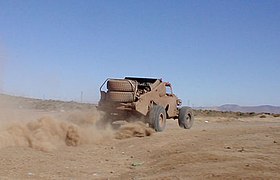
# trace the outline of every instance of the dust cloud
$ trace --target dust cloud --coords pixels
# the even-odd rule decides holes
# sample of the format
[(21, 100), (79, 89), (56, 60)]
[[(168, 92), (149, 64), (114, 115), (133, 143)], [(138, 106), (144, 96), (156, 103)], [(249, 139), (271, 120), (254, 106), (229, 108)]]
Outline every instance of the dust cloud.
[(122, 139), (134, 137), (141, 137), (150, 136), (154, 131), (148, 127), (143, 123), (139, 122), (127, 123), (118, 129), (114, 129), (109, 125), (101, 129), (96, 126), (96, 123), (103, 118), (104, 114), (95, 108), (90, 110), (84, 111), (76, 110), (78, 111), (60, 112), (40, 111), (32, 109), (22, 109), (22, 107), (14, 104), (19, 104), (16, 102), (10, 103), (7, 108), (8, 101), (0, 98), (0, 148), (11, 147), (29, 147), (37, 150), (46, 152), (54, 150), (58, 148), (69, 146), (78, 146), (86, 144), (96, 144), (108, 141), (114, 139)]
[(5, 58), (1, 49), (1, 46), (0, 49), (0, 93), (4, 92), (3, 91), (3, 87), (4, 85), (3, 86), (4, 82), (4, 72), (5, 62)]
[(4, 77), (5, 67), (7, 60), (7, 51), (3, 44), (2, 45), (0, 41), (0, 93), (1, 93), (5, 90), (3, 89), (4, 87)]
[(43, 107), (58, 107), (64, 102), (48, 101), (43, 101), (25, 98), (15, 97), (0, 94), (0, 148), (11, 147), (28, 147), (42, 151), (51, 151), (60, 147), (71, 146), (78, 146), (83, 144), (98, 143), (102, 140), (107, 139), (113, 139), (114, 131), (109, 127), (101, 131), (95, 127), (95, 122), (103, 117), (102, 113), (97, 111), (96, 108), (84, 110), (75, 110), (76, 104), (71, 102), (63, 105), (69, 107), (68, 111), (52, 108), (48, 109)]
[[(54, 117), (49, 116), (45, 116), (40, 118), (36, 120), (26, 121), (18, 121), (16, 120), (11, 123), (3, 123), (1, 120), (0, 129), (0, 148), (13, 146), (17, 146), (30, 147), (37, 150), (44, 151), (50, 151), (62, 146), (76, 146), (84, 144), (97, 143), (105, 139), (109, 139), (113, 138), (114, 131), (109, 127), (101, 131), (97, 129), (94, 125), (96, 118), (94, 117), (98, 117), (98, 112), (94, 112), (92, 116), (87, 115), (87, 117), (81, 114), (80, 116), (76, 113), (75, 116), (71, 115), (69, 120), (66, 118), (58, 119)], [(76, 117), (82, 117), (74, 120), (71, 118)]]
[(155, 131), (147, 126), (147, 125), (140, 121), (135, 121), (137, 122), (128, 123), (121, 127), (116, 133), (115, 138), (118, 139), (124, 139), (134, 137), (140, 137), (151, 136)]

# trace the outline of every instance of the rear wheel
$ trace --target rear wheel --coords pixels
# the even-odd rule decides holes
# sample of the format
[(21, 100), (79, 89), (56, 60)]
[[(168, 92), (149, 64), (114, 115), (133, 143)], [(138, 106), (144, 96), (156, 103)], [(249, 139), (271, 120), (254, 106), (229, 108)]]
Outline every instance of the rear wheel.
[(187, 107), (182, 107), (179, 112), (179, 116), (178, 121), (180, 127), (186, 129), (190, 129), (192, 126), (194, 121), (193, 112), (191, 108)]
[(103, 129), (103, 130), (107, 128), (118, 129), (124, 124), (122, 120), (114, 115), (110, 115), (112, 114), (110, 112), (106, 112), (106, 114), (100, 119), (95, 123), (95, 126), (99, 129)]
[(109, 115), (106, 113), (103, 117), (96, 122), (96, 127), (99, 129), (104, 129), (112, 123), (112, 121)]
[(166, 126), (166, 113), (165, 109), (161, 106), (157, 105), (154, 105), (152, 109), (150, 111), (149, 115), (149, 119), (151, 127), (155, 129), (158, 132), (160, 132), (164, 130)]

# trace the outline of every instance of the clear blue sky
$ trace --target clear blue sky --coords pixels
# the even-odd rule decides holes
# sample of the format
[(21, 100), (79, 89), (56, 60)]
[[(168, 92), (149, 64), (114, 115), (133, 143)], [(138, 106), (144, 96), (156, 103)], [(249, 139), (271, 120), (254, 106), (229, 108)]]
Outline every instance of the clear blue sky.
[(188, 100), (196, 106), (209, 106), (230, 103), (242, 105), (258, 105), (263, 104), (280, 105), (280, 0), (233, 0), (229, 1), (217, 0), (108, 0), (78, 0), (74, 1), (66, 0), (17, 0), (0, 0), (0, 91), (6, 93), (46, 99), (80, 100), (80, 91), (84, 91), (84, 100), (95, 103), (99, 98), (99, 87), (107, 77), (121, 78), (128, 75), (133, 76), (161, 77), (165, 80), (171, 82), (175, 93), (187, 104)]

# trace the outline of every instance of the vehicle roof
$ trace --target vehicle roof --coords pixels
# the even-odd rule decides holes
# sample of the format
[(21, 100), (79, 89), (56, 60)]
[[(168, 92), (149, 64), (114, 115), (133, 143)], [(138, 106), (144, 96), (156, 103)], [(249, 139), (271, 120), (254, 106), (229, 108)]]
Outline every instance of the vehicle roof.
[(154, 83), (155, 81), (160, 80), (161, 82), (161, 79), (155, 78), (150, 78), (136, 77), (125, 77), (125, 79), (134, 80), (141, 83), (144, 82)]

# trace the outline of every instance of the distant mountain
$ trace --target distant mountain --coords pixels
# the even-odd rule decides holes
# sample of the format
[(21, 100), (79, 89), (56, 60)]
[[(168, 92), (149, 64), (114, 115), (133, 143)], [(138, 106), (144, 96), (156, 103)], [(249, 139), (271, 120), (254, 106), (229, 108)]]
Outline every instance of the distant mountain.
[(241, 112), (248, 112), (265, 113), (269, 113), (280, 114), (280, 107), (278, 106), (265, 105), (257, 106), (241, 106), (234, 104), (225, 104), (225, 105), (214, 107), (198, 107), (195, 109), (206, 109), (211, 110), (224, 111)]

